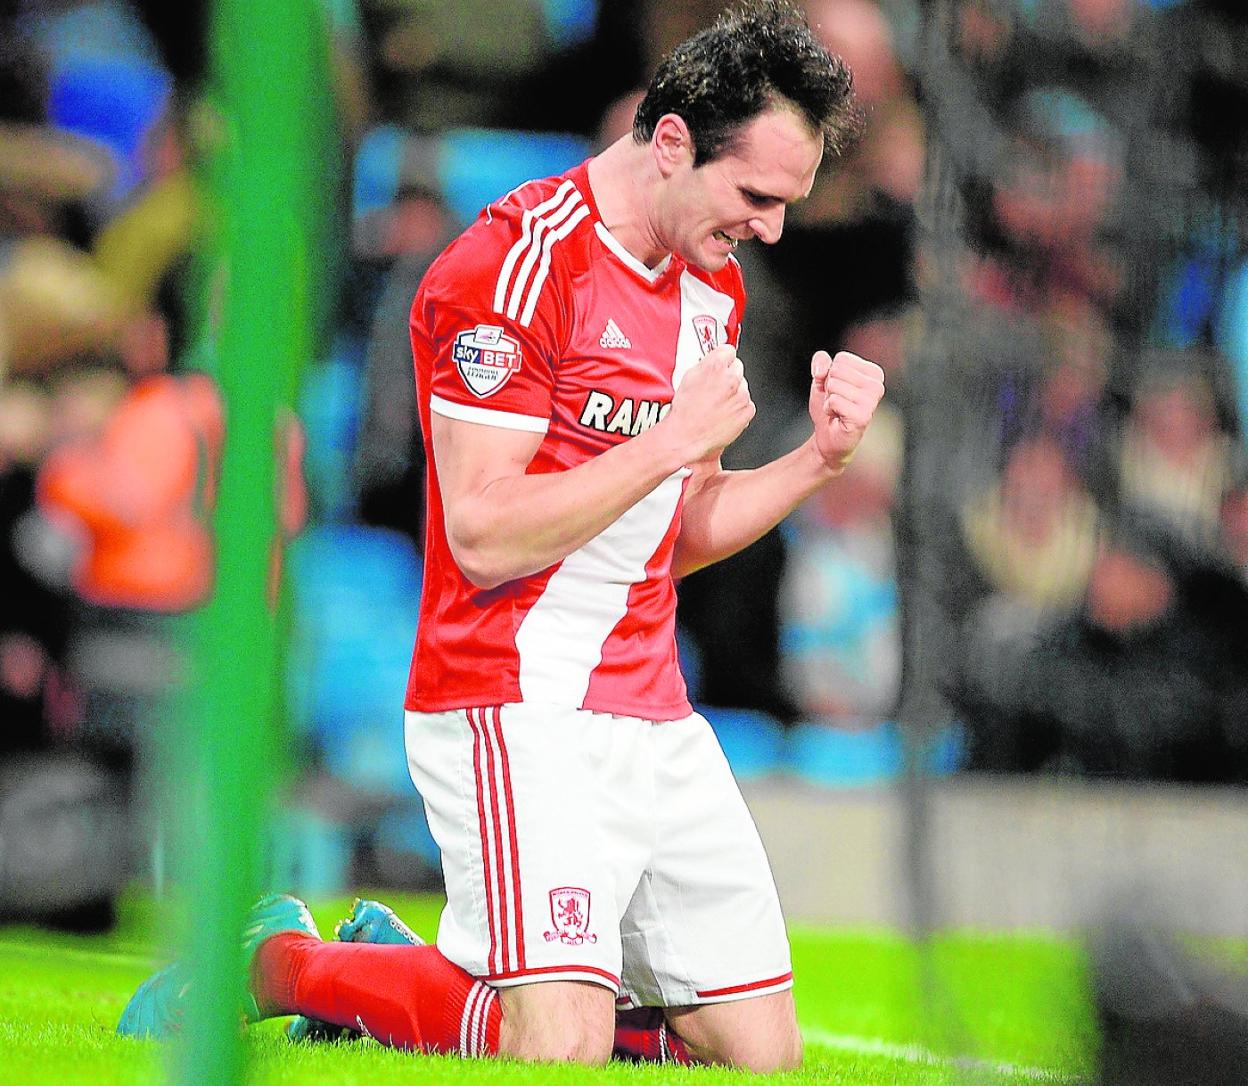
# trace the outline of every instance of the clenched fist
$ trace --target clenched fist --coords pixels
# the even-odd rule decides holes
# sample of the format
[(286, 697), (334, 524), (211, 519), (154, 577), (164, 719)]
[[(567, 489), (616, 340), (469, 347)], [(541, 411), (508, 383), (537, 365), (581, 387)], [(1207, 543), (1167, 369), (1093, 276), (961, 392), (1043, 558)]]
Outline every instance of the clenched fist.
[(743, 372), (743, 367), (732, 346), (723, 346), (713, 350), (687, 371), (674, 395), (671, 410), (664, 422), (676, 433), (688, 464), (718, 456), (745, 428), (754, 416), (755, 410)]
[(849, 352), (840, 351), (833, 358), (825, 351), (817, 351), (811, 359), (812, 380), (808, 408), (814, 427), (814, 441), (826, 465), (838, 470), (844, 467), (854, 452), (884, 393), (884, 373), (878, 365)]

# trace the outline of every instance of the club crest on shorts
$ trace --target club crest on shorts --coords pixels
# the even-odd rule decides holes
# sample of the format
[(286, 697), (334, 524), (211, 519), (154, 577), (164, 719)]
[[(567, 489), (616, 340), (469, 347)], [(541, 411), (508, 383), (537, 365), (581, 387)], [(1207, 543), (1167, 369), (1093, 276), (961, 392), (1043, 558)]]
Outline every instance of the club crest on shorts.
[(457, 369), (469, 390), (480, 398), (488, 397), (502, 388), (513, 374), (520, 369), (522, 352), (516, 339), (505, 334), (500, 326), (479, 325), (456, 335), (453, 347), (453, 358)]
[(705, 355), (719, 345), (719, 324), (713, 316), (702, 314), (692, 318), (692, 322), (702, 354)]
[(551, 917), (554, 930), (545, 932), (544, 937), (547, 942), (557, 940), (566, 945), (581, 945), (585, 943), (597, 943), (598, 936), (589, 932), (590, 892), (579, 887), (561, 887), (549, 891)]

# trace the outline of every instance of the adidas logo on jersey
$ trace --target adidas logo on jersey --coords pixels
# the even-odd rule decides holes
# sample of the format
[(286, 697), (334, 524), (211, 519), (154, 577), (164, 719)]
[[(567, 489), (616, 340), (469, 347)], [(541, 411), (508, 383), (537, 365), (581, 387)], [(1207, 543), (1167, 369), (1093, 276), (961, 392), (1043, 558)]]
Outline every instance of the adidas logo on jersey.
[(632, 343), (622, 332), (614, 320), (609, 318), (606, 327), (599, 340), (600, 346), (604, 348), (625, 349), (631, 349)]

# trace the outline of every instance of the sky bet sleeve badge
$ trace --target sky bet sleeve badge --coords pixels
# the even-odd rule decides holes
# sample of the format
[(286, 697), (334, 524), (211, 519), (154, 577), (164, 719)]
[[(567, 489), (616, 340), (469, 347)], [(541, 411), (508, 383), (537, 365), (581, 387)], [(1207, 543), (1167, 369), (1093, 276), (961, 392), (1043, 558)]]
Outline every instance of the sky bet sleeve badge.
[(456, 335), (453, 348), (453, 357), (458, 370), (469, 390), (478, 397), (485, 398), (500, 390), (521, 365), (521, 349), (517, 340), (504, 334), (501, 326), (479, 325)]

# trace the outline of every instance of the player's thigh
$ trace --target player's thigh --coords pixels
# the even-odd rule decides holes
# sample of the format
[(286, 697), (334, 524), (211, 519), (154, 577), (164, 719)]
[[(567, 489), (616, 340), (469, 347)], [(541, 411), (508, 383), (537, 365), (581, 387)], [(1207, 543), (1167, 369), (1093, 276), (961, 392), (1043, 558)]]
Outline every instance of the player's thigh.
[(435, 714), (407, 713), (408, 769), (425, 802), (430, 829), (440, 848), (448, 901), (439, 925), (437, 947), (447, 958), (481, 980), (499, 987), (540, 982), (589, 981), (618, 992), (621, 972), (620, 920), (646, 864), (649, 834), (629, 827), (639, 790), (632, 767), (645, 752), (647, 733), (640, 723), (574, 710), (524, 704)]
[(697, 715), (664, 725), (655, 732), (656, 759), (655, 846), (650, 864), (621, 922), (625, 997), (629, 1005), (677, 1007), (731, 1002), (786, 990), (792, 986), (792, 969), (787, 936), (776, 890), (762, 842), (711, 728)]
[(802, 1042), (797, 1023), (792, 990), (728, 1002), (711, 1003), (668, 1009), (666, 1013), (671, 1027), (686, 1044), (695, 1058), (702, 1062), (731, 1065), (757, 1072), (767, 1072), (797, 1068), (802, 1058)]
[(565, 1061), (596, 1065), (608, 1062), (613, 1048), (615, 1012), (615, 993), (602, 985), (575, 981), (553, 981), (512, 986), (498, 990), (503, 1012), (500, 1030), (500, 1054), (519, 1059)]

